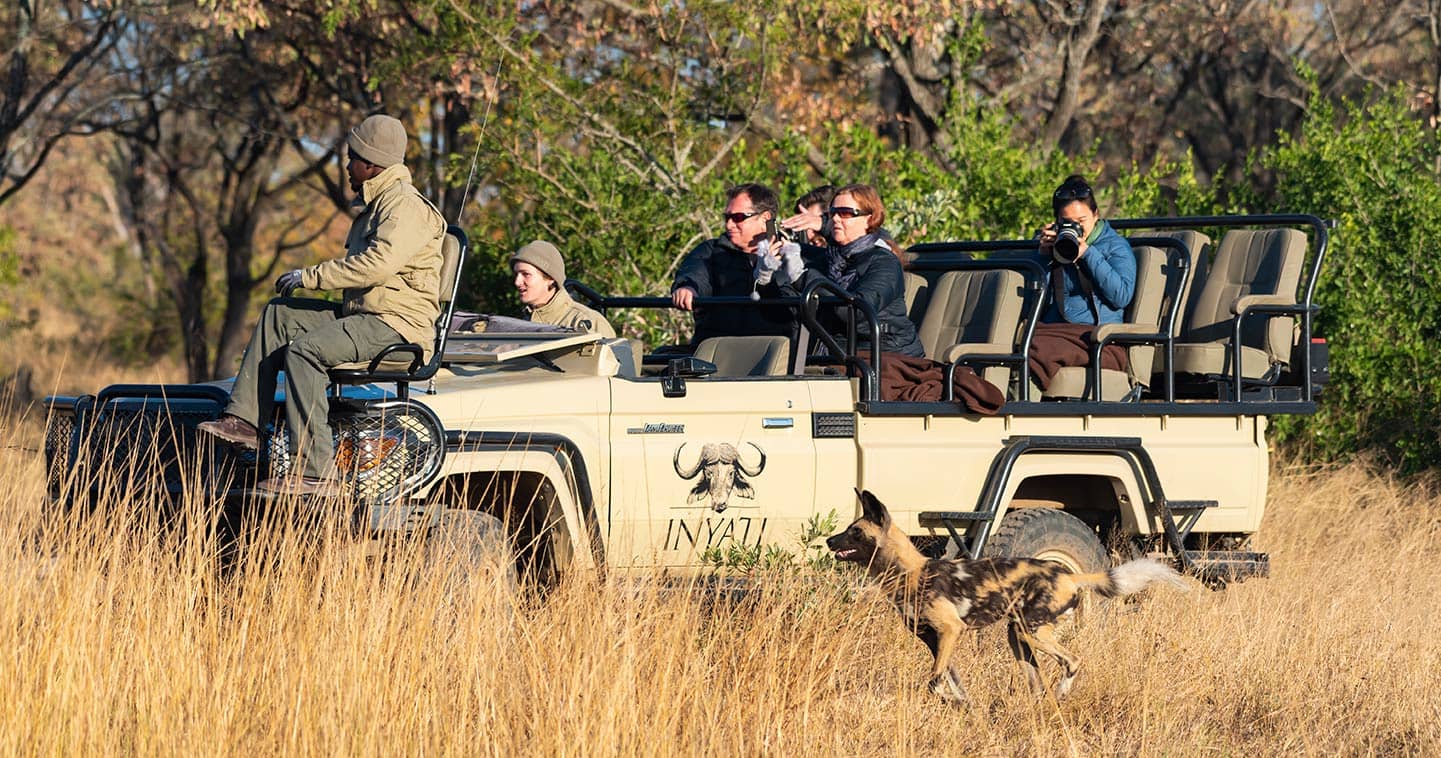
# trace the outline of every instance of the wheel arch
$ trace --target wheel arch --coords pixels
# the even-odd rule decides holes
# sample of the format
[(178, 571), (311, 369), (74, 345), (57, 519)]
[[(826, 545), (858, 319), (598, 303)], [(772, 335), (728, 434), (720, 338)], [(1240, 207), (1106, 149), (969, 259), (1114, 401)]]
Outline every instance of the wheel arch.
[(563, 543), (553, 546), (558, 569), (589, 570), (604, 567), (604, 547), (588, 472), (576, 445), (558, 435), (452, 432), (447, 435), (446, 466), (426, 496), (432, 498), (457, 497), (468, 505), (492, 513), (504, 521), (540, 511), (540, 518), (550, 539), (563, 538)]
[(1149, 521), (1146, 517), (1144, 492), (1133, 466), (1124, 456), (1108, 452), (1038, 452), (1021, 453), (1013, 466), (995, 516), (997, 524), (1011, 509), (1045, 507), (1066, 511), (1092, 524), (1099, 514), (1114, 513), (1126, 535), (1149, 533)]

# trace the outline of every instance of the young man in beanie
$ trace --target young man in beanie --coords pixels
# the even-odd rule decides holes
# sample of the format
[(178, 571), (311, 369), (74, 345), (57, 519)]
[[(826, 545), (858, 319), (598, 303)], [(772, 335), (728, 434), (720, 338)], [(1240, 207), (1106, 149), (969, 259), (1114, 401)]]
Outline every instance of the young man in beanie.
[[(198, 425), (202, 431), (239, 446), (253, 448), (259, 445), (258, 432), (271, 418), (279, 370), (285, 370), (285, 413), (294, 465), (291, 477), (266, 479), (257, 488), (271, 493), (325, 496), (340, 494), (333, 472), (333, 438), (328, 419), (327, 370), (339, 364), (371, 360), (390, 344), (409, 342), (424, 347), (427, 361), (434, 344), (434, 322), (438, 316), (442, 241), (447, 225), (441, 213), (411, 184), (411, 175), (403, 163), (408, 138), (400, 121), (389, 116), (374, 114), (349, 132), (347, 174), (358, 211), (347, 236), (345, 257), (285, 273), (274, 283), (278, 296), (267, 304), (245, 353), (222, 419)], [(294, 289), (343, 290), (343, 303), (289, 297)]]
[(575, 301), (564, 288), (565, 276), (564, 262), (558, 249), (552, 243), (536, 240), (522, 247), (510, 257), (510, 264), (514, 277), (514, 284), (525, 311), (526, 318), (534, 322), (561, 326), (578, 331), (598, 333), (607, 338), (616, 337), (614, 329), (600, 313)]

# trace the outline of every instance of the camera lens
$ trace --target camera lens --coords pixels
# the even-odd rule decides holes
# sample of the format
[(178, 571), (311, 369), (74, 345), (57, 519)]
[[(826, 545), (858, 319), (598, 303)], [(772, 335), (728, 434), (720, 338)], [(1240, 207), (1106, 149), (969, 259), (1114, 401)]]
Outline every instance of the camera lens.
[(1068, 221), (1058, 221), (1056, 225), (1057, 236), (1053, 246), (1053, 258), (1058, 262), (1064, 264), (1074, 263), (1080, 257), (1080, 248), (1081, 230), (1078, 224)]

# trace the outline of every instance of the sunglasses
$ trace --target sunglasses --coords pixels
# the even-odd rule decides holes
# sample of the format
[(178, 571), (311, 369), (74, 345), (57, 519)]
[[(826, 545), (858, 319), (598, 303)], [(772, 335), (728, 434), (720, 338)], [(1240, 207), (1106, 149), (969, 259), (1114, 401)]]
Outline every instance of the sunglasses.
[(1056, 190), (1053, 196), (1053, 200), (1063, 200), (1067, 201), (1078, 200), (1082, 200), (1092, 196), (1092, 189), (1088, 186), (1083, 185), (1079, 186), (1063, 187)]
[(857, 208), (851, 207), (837, 206), (839, 207), (831, 207), (828, 212), (830, 216), (846, 219), (866, 216), (871, 215)]
[(724, 220), (731, 223), (740, 224), (749, 219), (762, 213), (764, 211), (755, 210), (748, 212), (740, 212), (725, 214), (723, 216)]

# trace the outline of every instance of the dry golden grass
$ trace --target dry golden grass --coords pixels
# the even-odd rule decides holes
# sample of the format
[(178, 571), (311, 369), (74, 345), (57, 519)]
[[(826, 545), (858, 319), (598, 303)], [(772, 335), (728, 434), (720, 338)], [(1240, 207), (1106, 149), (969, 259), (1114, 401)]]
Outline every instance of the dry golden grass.
[(835, 578), (775, 578), (743, 601), (707, 599), (702, 593), (572, 578), (544, 600), (514, 606), (487, 580), (451, 586), (434, 578), (446, 570), (403, 545), (386, 561), (367, 559), (352, 541), (273, 527), (258, 538), (241, 571), (224, 578), (215, 571), (213, 543), (154, 528), (152, 504), (111, 496), (106, 515), (79, 526), (51, 518), (43, 505), (41, 462), (18, 440), (34, 435), (9, 420), (0, 427), (0, 467), (11, 473), (0, 501), (0, 667), (0, 752), (7, 754), (683, 754), (706, 755), (917, 754), (928, 755), (1437, 753), (1441, 748), (1441, 647), (1432, 635), (1440, 613), (1441, 497), (1433, 487), (1403, 484), (1365, 467), (1278, 470), (1260, 546), (1272, 552), (1274, 576), (1215, 592), (1158, 590), (1138, 603), (1103, 606), (1070, 632), (1068, 645), (1084, 659), (1073, 697), (1060, 703), (1028, 694), (995, 629), (962, 644), (971, 709), (953, 711), (923, 691), (928, 656), (883, 603)]

